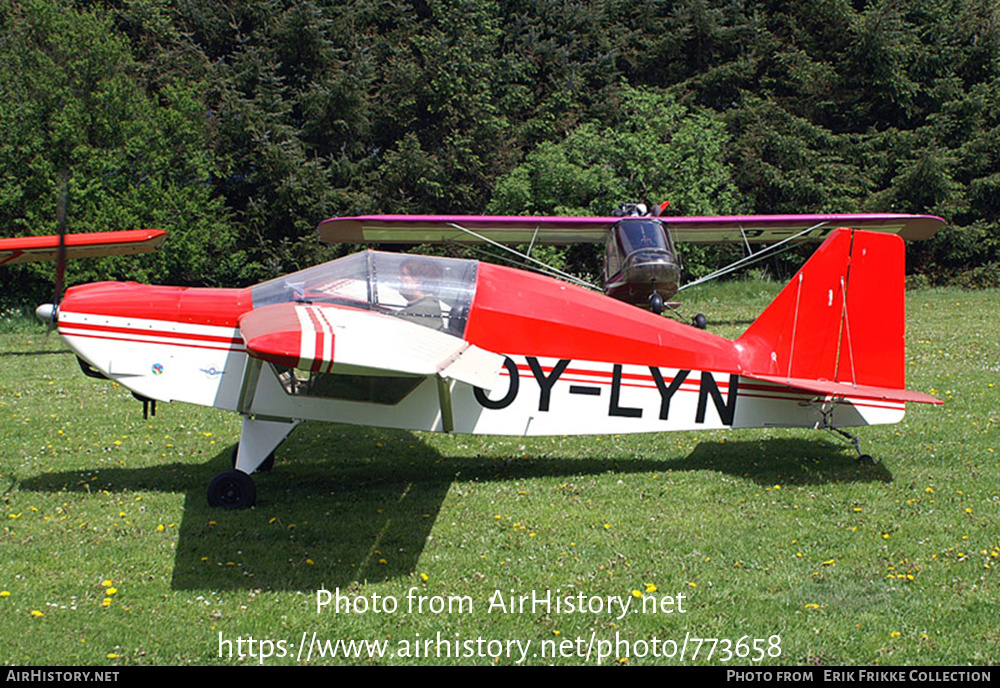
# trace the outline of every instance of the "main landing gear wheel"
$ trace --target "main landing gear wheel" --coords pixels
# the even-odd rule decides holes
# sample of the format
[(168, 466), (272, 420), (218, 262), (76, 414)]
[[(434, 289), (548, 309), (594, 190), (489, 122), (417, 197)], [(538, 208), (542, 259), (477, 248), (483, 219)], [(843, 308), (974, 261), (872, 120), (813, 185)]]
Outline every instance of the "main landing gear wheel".
[(858, 458), (858, 463), (862, 466), (872, 466), (875, 462), (872, 456), (867, 454), (861, 454)]
[(209, 506), (230, 509), (244, 509), (254, 505), (256, 497), (256, 487), (251, 477), (241, 471), (234, 469), (224, 471), (216, 475), (209, 484), (207, 493)]

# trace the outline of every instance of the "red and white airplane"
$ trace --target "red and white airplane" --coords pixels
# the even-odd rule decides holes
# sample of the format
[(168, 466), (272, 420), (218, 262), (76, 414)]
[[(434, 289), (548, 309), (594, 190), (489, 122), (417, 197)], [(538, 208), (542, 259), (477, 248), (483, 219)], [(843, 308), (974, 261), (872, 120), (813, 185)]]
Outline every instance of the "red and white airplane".
[(840, 428), (900, 422), (907, 402), (941, 403), (932, 397), (904, 389), (904, 241), (897, 235), (840, 228), (832, 233), (742, 337), (732, 341), (549, 277), (483, 262), (366, 251), (244, 289), (184, 288), (108, 282), (71, 287), (57, 310), (58, 331), (92, 374), (115, 380), (146, 400), (181, 401), (233, 410), (244, 416), (234, 469), (217, 474), (207, 490), (211, 505), (240, 509), (254, 504), (257, 491), (250, 474), (262, 467), (285, 437), (304, 419), (441, 432), (507, 435), (563, 435), (646, 432), (726, 428), (793, 427), (829, 429), (855, 441)]

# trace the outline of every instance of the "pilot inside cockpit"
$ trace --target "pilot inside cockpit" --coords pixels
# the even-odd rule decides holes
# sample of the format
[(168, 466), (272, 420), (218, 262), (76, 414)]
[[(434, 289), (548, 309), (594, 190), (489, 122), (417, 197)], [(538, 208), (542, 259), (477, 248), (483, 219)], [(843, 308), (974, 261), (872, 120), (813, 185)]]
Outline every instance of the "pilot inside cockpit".
[(440, 299), (435, 291), (442, 281), (442, 270), (436, 261), (422, 257), (417, 256), (404, 260), (400, 265), (399, 293), (406, 301), (406, 305), (394, 315), (426, 327), (438, 330), (445, 330), (445, 311), (447, 307)]

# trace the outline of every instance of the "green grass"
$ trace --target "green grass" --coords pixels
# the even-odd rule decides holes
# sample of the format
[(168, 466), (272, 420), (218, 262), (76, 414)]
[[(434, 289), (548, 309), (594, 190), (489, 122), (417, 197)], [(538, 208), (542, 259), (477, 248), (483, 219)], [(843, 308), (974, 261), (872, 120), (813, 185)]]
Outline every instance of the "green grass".
[[(297, 647), (303, 636), (334, 640), (424, 641), (531, 640), (529, 663), (595, 664), (597, 657), (533, 658), (542, 643), (621, 639), (634, 643), (702, 637), (745, 641), (779, 635), (781, 654), (761, 664), (996, 664), (1000, 635), (996, 617), (1000, 579), (1000, 344), (996, 335), (997, 291), (924, 290), (908, 294), (908, 386), (944, 398), (945, 407), (912, 406), (900, 425), (860, 429), (864, 448), (881, 462), (859, 467), (850, 448), (821, 432), (775, 430), (537, 439), (451, 436), (307, 423), (280, 448), (274, 472), (258, 477), (258, 506), (235, 514), (207, 508), (204, 487), (227, 464), (240, 427), (237, 415), (177, 404), (162, 404), (156, 417), (143, 422), (139, 403), (120, 387), (85, 378), (57, 337), (25, 324), (0, 337), (0, 615), (0, 657), (8, 664), (240, 664), (218, 656), (219, 637), (283, 640)], [(595, 596), (684, 595), (684, 614), (488, 613), (489, 598), (498, 590)], [(777, 291), (775, 284), (743, 282), (715, 286), (690, 295), (686, 311), (707, 313), (715, 333), (737, 335)], [(323, 587), (359, 598), (398, 601), (394, 613), (316, 613), (316, 590)], [(499, 658), (311, 659), (311, 663), (513, 663), (506, 653)], [(427, 605), (467, 595), (473, 609), (408, 614), (410, 590)], [(604, 664), (680, 664), (681, 659), (642, 657), (642, 646), (626, 654), (613, 647)], [(708, 644), (693, 661), (689, 645), (683, 664), (705, 662)], [(708, 663), (723, 663), (721, 642)], [(267, 659), (268, 664), (295, 663), (294, 657)]]

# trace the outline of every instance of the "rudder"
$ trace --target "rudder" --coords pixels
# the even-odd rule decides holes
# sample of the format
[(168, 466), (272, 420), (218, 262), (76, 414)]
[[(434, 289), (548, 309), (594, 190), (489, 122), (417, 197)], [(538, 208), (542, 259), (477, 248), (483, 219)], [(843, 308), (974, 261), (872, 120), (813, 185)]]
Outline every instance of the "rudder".
[(839, 229), (832, 233), (763, 313), (737, 341), (746, 373), (802, 380), (825, 381), (903, 390), (905, 383), (905, 350), (904, 343), (905, 303), (904, 284), (905, 250), (903, 239), (895, 235), (848, 229)]

